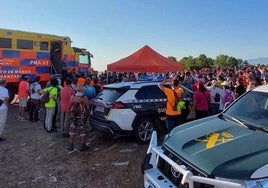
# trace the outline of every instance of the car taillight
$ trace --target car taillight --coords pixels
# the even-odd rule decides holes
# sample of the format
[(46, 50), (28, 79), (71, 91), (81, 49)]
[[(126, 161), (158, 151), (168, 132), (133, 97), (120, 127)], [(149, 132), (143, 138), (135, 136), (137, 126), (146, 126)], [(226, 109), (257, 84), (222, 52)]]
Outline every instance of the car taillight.
[(112, 103), (112, 107), (116, 109), (124, 108), (125, 107), (124, 104), (116, 102), (114, 103)]

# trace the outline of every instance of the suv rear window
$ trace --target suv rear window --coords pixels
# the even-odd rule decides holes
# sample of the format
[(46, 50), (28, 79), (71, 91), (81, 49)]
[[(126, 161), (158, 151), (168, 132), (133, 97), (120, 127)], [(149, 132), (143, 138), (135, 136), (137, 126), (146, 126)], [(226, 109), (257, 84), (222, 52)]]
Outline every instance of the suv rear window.
[(139, 89), (135, 96), (138, 99), (155, 99), (166, 98), (165, 94), (163, 93), (157, 85), (152, 85), (148, 86), (144, 86)]
[(122, 89), (117, 89), (105, 88), (104, 90), (100, 92), (96, 98), (97, 100), (101, 100), (105, 102), (115, 102), (122, 94), (126, 92), (126, 90)]

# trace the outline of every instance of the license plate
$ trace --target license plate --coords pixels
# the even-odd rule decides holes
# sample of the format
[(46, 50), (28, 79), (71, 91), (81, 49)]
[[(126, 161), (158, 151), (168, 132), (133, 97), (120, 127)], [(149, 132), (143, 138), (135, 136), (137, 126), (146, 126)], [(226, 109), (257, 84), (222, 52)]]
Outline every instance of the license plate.
[(96, 106), (95, 109), (95, 111), (102, 112), (104, 112), (104, 107), (98, 106)]

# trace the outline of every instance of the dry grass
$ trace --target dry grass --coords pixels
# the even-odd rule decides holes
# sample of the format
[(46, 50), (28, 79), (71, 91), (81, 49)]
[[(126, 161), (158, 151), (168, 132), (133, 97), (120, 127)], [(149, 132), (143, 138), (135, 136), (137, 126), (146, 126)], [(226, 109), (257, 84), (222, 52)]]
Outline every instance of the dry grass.
[[(76, 151), (71, 153), (67, 151), (68, 139), (61, 136), (61, 132), (51, 133), (46, 133), (41, 122), (33, 123), (27, 121), (23, 122), (16, 121), (17, 106), (11, 105), (9, 110), (7, 126), (4, 134), (7, 140), (0, 143), (0, 187), (54, 187), (68, 187), (72, 188), (77, 187), (101, 188), (105, 187), (118, 188), (124, 187), (135, 188), (143, 187), (143, 177), (140, 166), (142, 160), (145, 155), (147, 149), (147, 145), (139, 145), (130, 139), (107, 140), (96, 135), (96, 133), (89, 128), (88, 133), (88, 142), (90, 146), (90, 150), (83, 152)], [(79, 143), (77, 140), (77, 147)]]

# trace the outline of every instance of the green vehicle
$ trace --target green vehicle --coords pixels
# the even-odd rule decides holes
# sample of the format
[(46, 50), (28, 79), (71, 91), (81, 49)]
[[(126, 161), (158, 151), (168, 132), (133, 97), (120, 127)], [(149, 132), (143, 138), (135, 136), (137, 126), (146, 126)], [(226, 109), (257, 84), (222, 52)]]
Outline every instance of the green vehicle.
[(190, 188), (210, 188), (214, 187), (221, 188), (268, 188), (268, 85), (263, 85), (256, 88), (246, 93), (231, 104), (220, 114), (186, 123), (173, 129), (170, 134), (165, 136), (163, 144), (158, 144), (156, 132), (153, 133), (147, 153), (142, 166), (142, 170), (144, 174), (144, 187), (149, 188), (173, 188), (177, 187)]

